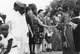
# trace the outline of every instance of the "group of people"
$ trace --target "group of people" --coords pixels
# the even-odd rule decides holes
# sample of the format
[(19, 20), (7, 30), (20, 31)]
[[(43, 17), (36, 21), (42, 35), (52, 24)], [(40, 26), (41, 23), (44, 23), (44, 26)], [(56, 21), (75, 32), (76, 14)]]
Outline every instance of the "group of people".
[[(80, 18), (78, 14), (80, 13), (75, 13), (75, 11), (62, 11), (62, 9), (54, 10), (45, 11), (45, 13), (43, 9), (39, 9), (37, 12), (37, 8), (35, 4), (29, 4), (27, 7), (26, 4), (22, 3), (18, 1), (14, 3), (14, 11), (11, 11), (15, 13), (13, 14), (12, 14), (6, 17), (6, 15), (2, 14), (0, 14), (0, 53), (3, 54), (41, 54), (43, 50), (44, 51), (60, 50), (64, 51), (63, 52), (63, 54), (80, 54), (77, 52), (80, 52), (80, 47), (79, 42), (80, 36), (79, 38), (80, 32), (79, 34), (80, 30)], [(15, 16), (16, 14), (18, 17)], [(13, 17), (14, 16), (14, 19)]]

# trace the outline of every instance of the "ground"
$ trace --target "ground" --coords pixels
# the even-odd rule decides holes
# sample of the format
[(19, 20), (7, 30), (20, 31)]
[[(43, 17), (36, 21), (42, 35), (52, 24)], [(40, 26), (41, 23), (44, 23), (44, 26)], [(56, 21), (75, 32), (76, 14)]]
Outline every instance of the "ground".
[(62, 51), (53, 51), (51, 52), (44, 52), (41, 54), (62, 54)]

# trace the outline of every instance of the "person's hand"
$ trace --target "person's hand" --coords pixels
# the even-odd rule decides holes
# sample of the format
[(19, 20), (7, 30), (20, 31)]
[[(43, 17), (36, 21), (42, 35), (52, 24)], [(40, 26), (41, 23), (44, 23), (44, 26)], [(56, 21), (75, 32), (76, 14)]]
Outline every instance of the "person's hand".
[(67, 48), (67, 42), (65, 42), (67, 41), (63, 42), (63, 46)]

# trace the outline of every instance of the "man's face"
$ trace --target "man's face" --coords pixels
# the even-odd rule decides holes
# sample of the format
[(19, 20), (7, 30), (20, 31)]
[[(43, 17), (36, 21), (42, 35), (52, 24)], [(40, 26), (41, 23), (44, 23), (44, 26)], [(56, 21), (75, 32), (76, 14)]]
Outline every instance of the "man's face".
[(19, 12), (22, 16), (24, 13), (24, 9), (19, 9)]
[(14, 7), (15, 12), (16, 11), (20, 11), (19, 12), (21, 15), (24, 14), (24, 9), (21, 9), (21, 7), (18, 6)]
[(44, 16), (44, 12), (42, 11), (38, 14), (42, 17)]
[(19, 7), (17, 6), (13, 8), (15, 11), (18, 11)]

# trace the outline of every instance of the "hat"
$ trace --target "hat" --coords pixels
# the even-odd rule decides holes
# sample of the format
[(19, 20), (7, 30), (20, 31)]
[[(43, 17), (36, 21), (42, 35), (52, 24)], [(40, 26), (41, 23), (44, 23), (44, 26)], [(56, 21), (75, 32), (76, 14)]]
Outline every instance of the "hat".
[(22, 3), (19, 1), (14, 2), (19, 6), (25, 8), (26, 6), (27, 5)]

